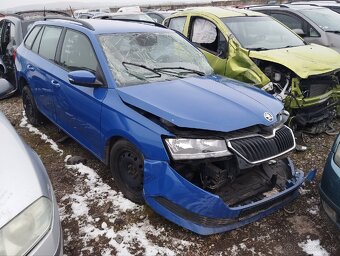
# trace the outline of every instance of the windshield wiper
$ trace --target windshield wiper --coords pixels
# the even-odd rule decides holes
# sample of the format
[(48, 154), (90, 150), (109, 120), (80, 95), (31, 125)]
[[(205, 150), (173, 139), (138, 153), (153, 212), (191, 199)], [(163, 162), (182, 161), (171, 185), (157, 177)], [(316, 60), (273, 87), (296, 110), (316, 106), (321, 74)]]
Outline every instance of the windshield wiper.
[(325, 32), (336, 33), (336, 34), (340, 34), (340, 31), (338, 30), (325, 30)]
[(260, 47), (256, 47), (254, 48), (248, 48), (248, 50), (259, 51), (270, 50), (268, 48)]
[[(134, 72), (132, 73), (128, 71), (130, 70), (126, 67), (130, 65), (130, 66), (134, 66), (142, 68), (147, 70), (155, 74), (154, 76), (143, 76), (146, 78), (156, 78), (161, 77), (161, 74), (156, 71), (156, 69), (153, 69), (141, 64), (134, 63), (128, 62), (122, 62), (122, 64), (127, 71), (131, 74), (135, 76), (137, 75)], [(140, 76), (138, 77), (136, 78), (138, 78), (142, 77)]]
[[(170, 74), (179, 74), (177, 75), (192, 73), (197, 74), (201, 76), (205, 76), (205, 73), (201, 71), (196, 70), (183, 67), (177, 66), (179, 67), (169, 67), (155, 68), (154, 71), (165, 71)], [(168, 70), (175, 70), (173, 69), (185, 70), (185, 72), (181, 71), (183, 72), (167, 71)]]

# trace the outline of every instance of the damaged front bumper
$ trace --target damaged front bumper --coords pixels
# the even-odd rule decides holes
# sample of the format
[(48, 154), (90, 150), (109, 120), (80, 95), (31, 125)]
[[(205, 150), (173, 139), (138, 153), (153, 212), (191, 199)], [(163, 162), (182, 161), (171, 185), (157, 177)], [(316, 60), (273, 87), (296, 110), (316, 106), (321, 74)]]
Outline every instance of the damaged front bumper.
[(291, 114), (291, 117), (288, 125), (296, 130), (302, 130), (308, 133), (315, 134), (321, 133), (327, 131), (329, 128), (329, 124), (338, 116), (340, 116), (340, 86), (337, 87), (323, 94), (312, 97), (304, 97), (300, 95), (294, 97), (292, 96), (287, 97), (285, 103), (286, 109), (288, 109)]
[(168, 162), (151, 160), (145, 160), (144, 187), (144, 196), (148, 205), (157, 212), (169, 220), (185, 228), (202, 235), (206, 235), (228, 231), (258, 220), (276, 211), (284, 206), (294, 199), (299, 195), (298, 189), (305, 180), (304, 173), (296, 169), (293, 164), (289, 159), (285, 159), (286, 163), (292, 174), (292, 178), (287, 181), (285, 189), (272, 195), (269, 194), (263, 199), (238, 206), (233, 205), (232, 207), (223, 201), (221, 197), (205, 190), (192, 183), (179, 174), (176, 170), (172, 168)]

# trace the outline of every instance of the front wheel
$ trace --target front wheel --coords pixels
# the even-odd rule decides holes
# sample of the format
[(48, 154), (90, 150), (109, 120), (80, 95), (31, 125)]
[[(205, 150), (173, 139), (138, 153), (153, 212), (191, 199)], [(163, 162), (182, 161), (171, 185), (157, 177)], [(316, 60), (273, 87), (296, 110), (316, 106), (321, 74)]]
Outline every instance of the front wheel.
[(140, 204), (144, 204), (143, 190), (144, 168), (144, 160), (143, 156), (139, 150), (132, 144), (128, 141), (123, 139), (119, 139), (113, 146), (110, 152), (110, 168), (114, 179), (116, 184), (125, 197), (136, 203)]
[(25, 111), (26, 116), (28, 120), (32, 125), (36, 125), (37, 126), (43, 124), (45, 119), (43, 115), (40, 112), (37, 107), (33, 96), (29, 87), (27, 86), (25, 86), (22, 91), (22, 95), (23, 107)]

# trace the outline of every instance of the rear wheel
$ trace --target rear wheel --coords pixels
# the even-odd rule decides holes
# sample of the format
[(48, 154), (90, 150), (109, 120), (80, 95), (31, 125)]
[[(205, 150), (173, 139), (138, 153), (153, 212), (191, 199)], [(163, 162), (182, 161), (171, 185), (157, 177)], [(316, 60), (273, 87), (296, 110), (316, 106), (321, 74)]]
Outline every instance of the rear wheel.
[(143, 190), (144, 168), (144, 160), (143, 156), (139, 150), (132, 144), (128, 140), (121, 139), (116, 142), (113, 146), (110, 152), (110, 168), (116, 184), (123, 194), (127, 198), (136, 203), (140, 204), (144, 204)]
[(28, 86), (24, 86), (22, 93), (23, 107), (25, 111), (26, 116), (29, 122), (33, 125), (38, 125), (36, 126), (43, 124), (45, 119), (43, 115), (40, 112), (37, 107), (33, 96), (29, 87)]

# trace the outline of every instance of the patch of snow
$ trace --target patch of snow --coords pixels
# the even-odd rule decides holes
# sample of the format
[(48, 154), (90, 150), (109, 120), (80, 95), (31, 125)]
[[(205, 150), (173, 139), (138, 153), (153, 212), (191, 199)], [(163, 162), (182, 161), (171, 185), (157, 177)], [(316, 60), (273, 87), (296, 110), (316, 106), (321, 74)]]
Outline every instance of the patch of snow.
[[(74, 220), (78, 222), (79, 231), (84, 247), (88, 252), (94, 249), (89, 245), (91, 240), (96, 239), (101, 236), (105, 237), (109, 240), (107, 245), (111, 247), (102, 251), (102, 255), (110, 255), (111, 250), (114, 250), (117, 255), (130, 255), (133, 253), (139, 253), (147, 255), (175, 255), (186, 248), (195, 245), (191, 242), (176, 238), (168, 237), (164, 230), (155, 227), (149, 222), (148, 218), (143, 215), (144, 207), (138, 205), (123, 197), (123, 195), (115, 191), (107, 184), (102, 179), (93, 169), (83, 164), (69, 165), (66, 162), (72, 156), (66, 155), (65, 160), (65, 167), (76, 174), (78, 186), (75, 187), (73, 194), (66, 195), (60, 200), (63, 205), (60, 210), (60, 215), (63, 220)], [(125, 224), (119, 232), (113, 229), (114, 222), (125, 212), (130, 212), (144, 217), (133, 223)], [(104, 215), (109, 222), (99, 221), (99, 219), (90, 215), (89, 210), (93, 203), (100, 206), (104, 206), (110, 201), (110, 213), (104, 212)], [(156, 245), (148, 238), (155, 237), (162, 240), (166, 247)], [(66, 209), (71, 209), (71, 213), (66, 211)]]
[(303, 251), (309, 255), (316, 256), (327, 256), (331, 255), (320, 245), (320, 240), (315, 240), (307, 239), (307, 241), (306, 242), (298, 243), (299, 247), (302, 248)]
[(309, 210), (308, 208), (308, 212), (314, 215), (317, 215), (319, 212), (319, 207), (316, 205), (312, 206)]
[(301, 195), (305, 195), (309, 193), (311, 190), (306, 189), (302, 188), (302, 185), (299, 189), (299, 191)]
[(43, 133), (38, 129), (32, 125), (28, 123), (28, 120), (24, 112), (23, 113), (23, 118), (22, 118), (20, 123), (20, 127), (25, 128), (27, 128), (29, 131), (30, 132), (39, 136), (40, 136), (41, 140), (42, 140), (46, 143), (50, 144), (50, 147), (55, 151), (61, 155), (63, 155), (63, 150), (59, 149), (58, 145), (51, 139), (46, 135)]

